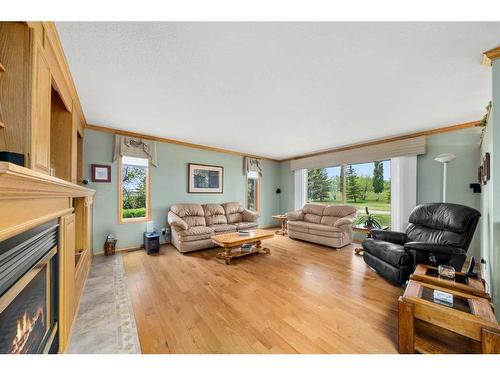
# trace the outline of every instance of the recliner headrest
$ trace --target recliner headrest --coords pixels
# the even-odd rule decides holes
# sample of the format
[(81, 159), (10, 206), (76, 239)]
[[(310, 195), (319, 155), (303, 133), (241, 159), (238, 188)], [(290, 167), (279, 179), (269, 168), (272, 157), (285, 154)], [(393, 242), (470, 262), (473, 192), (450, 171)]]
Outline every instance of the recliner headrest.
[(481, 215), (479, 211), (467, 206), (451, 203), (428, 203), (426, 204), (422, 204), (414, 208), (409, 217), (409, 222), (416, 225), (421, 225), (426, 227), (457, 232), (463, 232), (467, 231), (472, 223), (476, 222)]

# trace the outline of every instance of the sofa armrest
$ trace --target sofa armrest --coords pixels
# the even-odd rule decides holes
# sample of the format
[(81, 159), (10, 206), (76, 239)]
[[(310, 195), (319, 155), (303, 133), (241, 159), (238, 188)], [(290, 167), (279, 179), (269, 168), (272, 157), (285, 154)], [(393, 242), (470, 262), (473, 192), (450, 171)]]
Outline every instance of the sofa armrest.
[(378, 229), (371, 229), (370, 233), (373, 239), (389, 242), (396, 244), (403, 245), (406, 243), (407, 239), (406, 233), (402, 232), (391, 231)]
[(449, 245), (433, 243), (423, 242), (418, 242), (408, 242), (403, 246), (406, 251), (414, 250), (412, 251), (432, 252), (445, 253), (454, 255), (456, 254), (460, 255), (467, 254), (465, 250), (461, 248)]
[(345, 218), (341, 218), (334, 223), (334, 227), (338, 227), (346, 225), (352, 225), (355, 219), (350, 217), (343, 217)]
[(173, 212), (169, 210), (168, 215), (168, 224), (173, 227), (174, 227), (179, 230), (187, 230), (188, 228), (188, 224), (181, 218)]
[(299, 221), (303, 220), (304, 215), (302, 210), (299, 210), (295, 211), (286, 213), (287, 219), (289, 221)]
[(258, 220), (259, 216), (260, 215), (256, 212), (246, 209), (245, 208), (242, 212), (242, 217), (245, 222), (254, 222)]

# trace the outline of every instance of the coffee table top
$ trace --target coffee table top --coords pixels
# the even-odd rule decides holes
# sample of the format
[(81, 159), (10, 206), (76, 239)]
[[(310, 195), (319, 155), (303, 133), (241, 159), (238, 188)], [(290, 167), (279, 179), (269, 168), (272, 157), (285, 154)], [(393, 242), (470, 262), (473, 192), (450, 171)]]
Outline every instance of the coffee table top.
[(227, 233), (215, 235), (211, 237), (213, 241), (221, 246), (225, 247), (229, 247), (236, 246), (246, 243), (260, 240), (267, 239), (274, 237), (274, 232), (269, 230), (257, 229), (256, 230), (252, 230), (250, 235), (241, 235), (237, 232)]

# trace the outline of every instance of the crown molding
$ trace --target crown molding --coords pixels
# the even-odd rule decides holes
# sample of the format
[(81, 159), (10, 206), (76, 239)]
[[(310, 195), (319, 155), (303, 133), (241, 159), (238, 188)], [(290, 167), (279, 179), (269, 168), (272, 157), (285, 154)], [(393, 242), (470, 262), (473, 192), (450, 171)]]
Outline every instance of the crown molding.
[(249, 154), (231, 150), (209, 146), (193, 143), (181, 141), (163, 137), (153, 136), (148, 135), (140, 133), (133, 132), (121, 130), (114, 128), (90, 124), (86, 124), (85, 129), (86, 129), (109, 133), (118, 135), (122, 135), (150, 140), (159, 142), (200, 149), (207, 151), (211, 151), (221, 153), (240, 156), (244, 156), (276, 162), (278, 162), (281, 160), (261, 156), (257, 155)]
[(377, 145), (397, 141), (431, 135), (471, 128), (480, 126), (481, 121), (474, 121), (465, 123), (448, 126), (412, 133), (386, 138), (376, 140), (363, 143), (354, 144), (341, 147), (328, 149), (298, 156), (280, 160), (281, 161), (288, 161), (306, 158), (308, 157), (317, 156), (329, 153), (345, 151), (363, 147)]
[(492, 61), (493, 61), (500, 58), (500, 46), (493, 49), (487, 51), (483, 53), (482, 64), (486, 66), (492, 66)]

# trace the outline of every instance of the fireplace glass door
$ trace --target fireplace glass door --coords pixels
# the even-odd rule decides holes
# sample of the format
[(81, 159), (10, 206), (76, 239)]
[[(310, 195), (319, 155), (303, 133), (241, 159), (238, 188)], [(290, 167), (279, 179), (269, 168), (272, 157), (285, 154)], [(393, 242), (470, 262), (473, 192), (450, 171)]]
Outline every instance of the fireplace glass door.
[(51, 314), (52, 292), (52, 264), (51, 259), (54, 255), (56, 250), (54, 249), (31, 270), (27, 273), (0, 298), (0, 353), (19, 354), (29, 354), (46, 352), (48, 343), (51, 335), (53, 318)]

